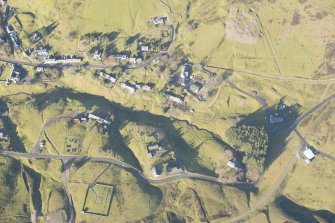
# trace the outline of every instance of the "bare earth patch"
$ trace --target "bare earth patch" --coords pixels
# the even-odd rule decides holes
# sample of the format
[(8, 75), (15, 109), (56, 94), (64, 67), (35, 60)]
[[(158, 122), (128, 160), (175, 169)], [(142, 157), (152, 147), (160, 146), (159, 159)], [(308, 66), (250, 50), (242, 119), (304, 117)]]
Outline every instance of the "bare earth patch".
[(257, 44), (261, 37), (260, 25), (256, 16), (255, 13), (250, 10), (234, 7), (230, 7), (228, 15), (225, 30), (227, 39), (230, 40), (245, 44)]

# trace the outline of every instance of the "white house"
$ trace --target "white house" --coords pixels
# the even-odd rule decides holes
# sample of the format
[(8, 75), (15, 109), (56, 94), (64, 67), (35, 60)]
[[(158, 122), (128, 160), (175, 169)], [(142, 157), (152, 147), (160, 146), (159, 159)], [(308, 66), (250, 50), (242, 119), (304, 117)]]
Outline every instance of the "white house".
[(114, 56), (117, 60), (122, 61), (127, 60), (128, 59), (127, 55), (116, 55)]
[(307, 146), (306, 145), (304, 152), (303, 150), (303, 154), (305, 158), (306, 159), (304, 159), (306, 163), (310, 163), (311, 160), (315, 158), (315, 155), (313, 151)]
[(98, 116), (91, 113), (89, 113), (88, 118), (93, 119), (100, 123), (107, 124), (105, 125), (110, 125), (111, 123), (111, 122), (104, 119)]
[(42, 67), (36, 67), (36, 71), (39, 72), (43, 72), (44, 70), (44, 68)]
[(44, 57), (48, 56), (48, 50), (44, 48), (40, 48), (36, 50), (36, 55), (39, 56), (44, 56)]
[(142, 88), (143, 90), (150, 91), (152, 88), (148, 85), (143, 85)]
[(276, 116), (270, 116), (270, 119), (269, 120), (271, 124), (277, 123), (281, 123), (284, 122), (284, 118), (278, 115), (274, 115)]
[(114, 84), (115, 82), (116, 84), (117, 79), (111, 75), (109, 74), (105, 74), (104, 78), (105, 76), (105, 80), (106, 79), (110, 81), (110, 82)]
[(93, 55), (92, 59), (100, 61), (102, 60), (102, 52), (100, 50), (96, 50)]
[(141, 46), (141, 51), (149, 51), (149, 46)]
[(177, 103), (182, 104), (183, 103), (183, 99), (177, 96), (175, 96), (169, 93), (166, 93), (166, 97), (170, 100)]
[(161, 16), (153, 18), (152, 23), (153, 21), (154, 26), (155, 25), (165, 24), (165, 22), (167, 18), (166, 17), (162, 17)]
[(127, 83), (121, 83), (120, 85), (121, 87), (126, 89), (132, 94), (136, 91), (135, 87), (134, 87), (131, 85)]
[(236, 158), (232, 158), (234, 159), (229, 160), (227, 163), (228, 166), (238, 171), (242, 170), (241, 169), (239, 165), (236, 161)]
[(14, 83), (18, 83), (20, 81), (22, 77), (21, 78), (21, 73), (17, 70), (15, 68), (14, 64), (12, 64), (12, 68), (10, 77), (8, 78), (7, 82), (9, 81)]

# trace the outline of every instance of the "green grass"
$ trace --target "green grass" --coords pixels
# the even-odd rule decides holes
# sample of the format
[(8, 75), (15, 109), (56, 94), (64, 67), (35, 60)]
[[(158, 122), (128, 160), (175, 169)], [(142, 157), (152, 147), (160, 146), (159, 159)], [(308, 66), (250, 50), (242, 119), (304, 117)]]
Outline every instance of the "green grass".
[(80, 149), (81, 143), (81, 137), (79, 136), (66, 136), (65, 139), (65, 145), (64, 152), (72, 153), (76, 154), (81, 152), (81, 147)]
[[(0, 189), (0, 201), (1, 205), (0, 212), (0, 221), (5, 223), (14, 222), (30, 222), (30, 202), (29, 195), (26, 189), (21, 175), (20, 168), (20, 163), (10, 158), (6, 158), (0, 157), (0, 182), (1, 180)], [(22, 215), (22, 217), (15, 217), (19, 215)]]
[(83, 210), (85, 213), (101, 215), (108, 216), (109, 214), (109, 210), (112, 203), (112, 202), (114, 187), (113, 185), (107, 185), (99, 183), (98, 183), (93, 186), (88, 188), (87, 190), (87, 194), (83, 208)]
[(103, 216), (86, 214), (81, 213), (85, 199), (85, 197), (87, 190), (88, 184), (93, 182), (100, 173), (106, 168), (107, 164), (92, 163), (88, 162), (80, 168), (71, 172), (70, 190), (72, 194), (77, 215), (77, 221), (85, 220), (94, 222), (97, 221), (103, 221), (120, 222), (132, 219), (141, 219), (156, 213), (159, 208), (162, 198), (162, 193), (159, 188), (146, 184), (128, 172), (115, 166), (112, 166), (104, 172), (104, 174), (96, 181), (106, 184), (115, 186), (114, 191), (113, 200), (110, 211), (110, 215), (106, 217)]

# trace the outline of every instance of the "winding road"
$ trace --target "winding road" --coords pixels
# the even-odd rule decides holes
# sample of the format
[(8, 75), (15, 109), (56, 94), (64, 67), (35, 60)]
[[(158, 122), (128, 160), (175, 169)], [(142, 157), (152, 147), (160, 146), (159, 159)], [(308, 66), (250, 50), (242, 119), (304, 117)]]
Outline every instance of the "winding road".
[[(231, 223), (240, 221), (244, 219), (254, 212), (260, 210), (270, 202), (274, 195), (289, 173), (292, 170), (298, 159), (300, 147), (299, 146), (293, 154), (289, 162), (274, 185), (269, 189), (261, 199), (261, 200), (257, 202), (254, 206), (245, 212), (235, 217), (231, 218), (226, 221), (227, 222)], [(335, 93), (334, 93), (318, 103), (312, 107), (307, 111), (298, 117), (294, 123), (290, 124), (290, 128), (294, 131), (304, 144), (308, 145), (307, 141), (306, 140), (299, 131), (296, 127), (298, 124), (311, 114), (324, 105), (335, 98)], [(329, 155), (322, 152), (318, 151), (320, 155), (322, 155), (330, 159), (335, 161), (335, 158)]]
[(146, 176), (140, 171), (134, 167), (128, 164), (123, 162), (116, 159), (104, 157), (100, 157), (85, 155), (53, 155), (49, 154), (27, 153), (22, 153), (10, 151), (0, 151), (0, 156), (5, 156), (15, 158), (40, 159), (46, 159), (61, 160), (65, 162), (72, 160), (79, 160), (86, 159), (92, 162), (97, 162), (108, 163), (112, 164), (132, 173), (141, 179), (145, 182), (150, 184), (155, 185), (163, 184), (182, 179), (193, 179), (207, 181), (223, 185), (235, 187), (243, 187), (243, 188), (252, 190), (256, 187), (252, 184), (244, 183), (226, 183), (222, 182), (217, 178), (205, 175), (198, 174), (189, 172), (185, 172), (171, 176), (159, 179), (153, 179)]
[(76, 117), (77, 113), (73, 113), (71, 114), (65, 114), (59, 115), (52, 117), (45, 122), (37, 138), (34, 148), (32, 149), (32, 153), (39, 153), (40, 149), (40, 145), (41, 137), (45, 131), (45, 128), (49, 126), (51, 124), (61, 119), (70, 118)]

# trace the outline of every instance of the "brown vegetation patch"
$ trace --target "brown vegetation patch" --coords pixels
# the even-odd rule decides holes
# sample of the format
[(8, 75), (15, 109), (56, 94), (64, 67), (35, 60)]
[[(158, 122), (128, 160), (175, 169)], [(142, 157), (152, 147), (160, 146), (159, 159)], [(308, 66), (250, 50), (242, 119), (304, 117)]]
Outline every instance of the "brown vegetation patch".
[(301, 16), (298, 12), (294, 12), (293, 17), (291, 23), (292, 26), (298, 25), (299, 24), (301, 20)]
[(335, 43), (334, 43), (327, 44), (324, 59), (324, 61), (318, 68), (314, 73), (313, 77), (315, 78), (319, 78), (323, 76), (335, 74)]
[(243, 9), (244, 8), (230, 7), (225, 27), (226, 35), (226, 39), (230, 40), (245, 44), (256, 44), (260, 40), (262, 36), (261, 29), (256, 13), (251, 10)]
[(321, 20), (327, 16), (328, 16), (328, 13), (326, 12), (318, 12), (314, 15), (315, 19), (320, 20)]

